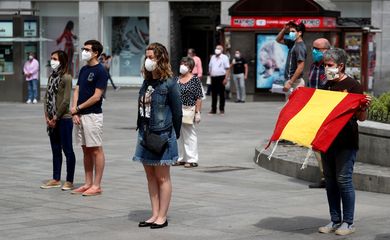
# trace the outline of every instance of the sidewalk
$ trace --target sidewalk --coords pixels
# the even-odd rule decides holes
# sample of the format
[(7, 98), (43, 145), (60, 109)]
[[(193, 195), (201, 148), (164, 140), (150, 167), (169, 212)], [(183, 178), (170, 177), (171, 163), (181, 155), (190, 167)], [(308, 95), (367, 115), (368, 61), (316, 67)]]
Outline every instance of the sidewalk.
[[(248, 102), (244, 104), (228, 102), (225, 116), (208, 116), (210, 97), (203, 105), (202, 121), (198, 129), (200, 156), (199, 167), (192, 169), (172, 167), (173, 195), (169, 215), (169, 227), (160, 230), (140, 229), (137, 223), (148, 217), (150, 208), (145, 176), (141, 165), (131, 161), (136, 139), (137, 90), (122, 89), (118, 92), (108, 91), (104, 107), (104, 147), (106, 158), (106, 166), (103, 181), (103, 195), (95, 197), (74, 196), (58, 189), (40, 190), (41, 183), (51, 177), (51, 151), (42, 116), (43, 104), (29, 105), (18, 103), (0, 103), (0, 240), (23, 239), (55, 240), (82, 239), (107, 240), (127, 239), (146, 240), (215, 240), (256, 240), (260, 239), (317, 240), (342, 239), (377, 240), (390, 239), (390, 195), (357, 191), (356, 222), (357, 232), (347, 237), (338, 237), (332, 234), (326, 235), (317, 233), (317, 228), (329, 221), (327, 202), (324, 190), (312, 190), (307, 187), (308, 183), (263, 169), (253, 162), (254, 149), (271, 135), (277, 115), (282, 106), (283, 102)], [(76, 186), (83, 183), (82, 153), (79, 146), (74, 145), (77, 161), (75, 180)], [(63, 179), (65, 175), (65, 164), (63, 164)]]

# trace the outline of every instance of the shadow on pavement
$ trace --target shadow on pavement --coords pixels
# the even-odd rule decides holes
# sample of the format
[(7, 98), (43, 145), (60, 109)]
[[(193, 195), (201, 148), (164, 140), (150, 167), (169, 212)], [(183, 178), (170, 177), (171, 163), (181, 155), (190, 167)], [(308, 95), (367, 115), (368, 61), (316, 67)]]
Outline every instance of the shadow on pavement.
[(149, 210), (137, 210), (135, 211), (131, 211), (128, 215), (128, 219), (129, 221), (138, 222), (146, 220), (150, 217), (151, 213), (151, 211)]
[(329, 222), (329, 220), (309, 217), (303, 216), (299, 216), (291, 218), (286, 218), (272, 217), (264, 219), (258, 222), (255, 226), (259, 228), (277, 231), (286, 232), (305, 234), (310, 234), (318, 232), (318, 227), (325, 225)]
[(376, 235), (375, 240), (390, 240), (390, 233), (386, 234), (382, 234)]

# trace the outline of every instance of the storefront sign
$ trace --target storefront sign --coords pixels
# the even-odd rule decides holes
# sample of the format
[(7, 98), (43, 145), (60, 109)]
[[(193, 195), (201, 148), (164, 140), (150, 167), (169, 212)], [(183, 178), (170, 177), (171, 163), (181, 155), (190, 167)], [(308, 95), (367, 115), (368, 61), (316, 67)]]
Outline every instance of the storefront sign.
[(35, 21), (25, 21), (24, 24), (24, 37), (36, 37), (37, 35), (37, 22)]
[(264, 29), (279, 28), (283, 28), (285, 24), (292, 20), (299, 20), (303, 22), (307, 28), (315, 29), (328, 28), (336, 28), (336, 18), (328, 17), (243, 17), (233, 16), (231, 19), (231, 27), (238, 28), (259, 28)]
[(0, 37), (12, 37), (13, 35), (13, 22), (11, 21), (0, 21)]

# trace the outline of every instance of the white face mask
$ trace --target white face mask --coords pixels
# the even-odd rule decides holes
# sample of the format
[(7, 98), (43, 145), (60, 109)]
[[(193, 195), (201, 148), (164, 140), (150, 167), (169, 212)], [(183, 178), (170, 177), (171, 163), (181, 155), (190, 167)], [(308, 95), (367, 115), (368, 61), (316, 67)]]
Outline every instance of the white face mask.
[(92, 57), (92, 53), (88, 51), (83, 50), (82, 53), (82, 60), (85, 61), (89, 61)]
[(187, 66), (183, 65), (180, 65), (180, 71), (179, 69), (180, 74), (184, 75), (184, 74), (188, 73), (189, 70)]
[(215, 49), (215, 53), (216, 55), (220, 55), (222, 52), (223, 51), (219, 49)]
[(155, 70), (157, 66), (157, 62), (148, 58), (145, 61), (145, 69), (150, 72), (154, 71)]
[(33, 58), (33, 56), (31, 55), (29, 55), (29, 60), (32, 60)]
[(240, 54), (238, 53), (236, 53), (235, 56), (236, 58), (240, 58)]
[(339, 77), (339, 69), (336, 67), (327, 67), (325, 68), (325, 72), (327, 79), (328, 80), (332, 81), (330, 80), (338, 79)]
[(50, 65), (53, 70), (57, 69), (60, 65), (60, 62), (55, 60), (51, 60), (50, 63)]

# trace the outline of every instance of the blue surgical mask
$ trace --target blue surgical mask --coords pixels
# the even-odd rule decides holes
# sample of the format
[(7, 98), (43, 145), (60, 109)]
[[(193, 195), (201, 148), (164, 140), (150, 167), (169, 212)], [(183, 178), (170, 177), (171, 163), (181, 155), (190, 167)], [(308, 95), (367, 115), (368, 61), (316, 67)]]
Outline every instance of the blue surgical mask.
[(312, 52), (312, 57), (314, 62), (319, 62), (321, 61), (323, 57), (323, 53), (319, 50), (317, 49), (313, 49)]
[(291, 40), (295, 41), (296, 39), (296, 34), (297, 36), (296, 32), (289, 32), (288, 38)]

